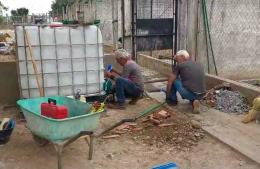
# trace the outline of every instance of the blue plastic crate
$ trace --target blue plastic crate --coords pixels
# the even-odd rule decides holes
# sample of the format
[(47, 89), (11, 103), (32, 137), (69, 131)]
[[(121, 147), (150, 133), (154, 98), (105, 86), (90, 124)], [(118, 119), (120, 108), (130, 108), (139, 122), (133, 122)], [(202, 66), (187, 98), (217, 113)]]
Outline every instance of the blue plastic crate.
[(174, 163), (169, 163), (165, 164), (162, 164), (158, 166), (153, 167), (152, 169), (178, 169), (177, 165)]

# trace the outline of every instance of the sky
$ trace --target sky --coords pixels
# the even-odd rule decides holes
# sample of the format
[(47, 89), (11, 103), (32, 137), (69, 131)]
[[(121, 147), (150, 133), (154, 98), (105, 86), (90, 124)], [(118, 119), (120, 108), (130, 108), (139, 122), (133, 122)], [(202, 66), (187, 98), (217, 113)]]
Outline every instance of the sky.
[(29, 14), (36, 13), (34, 14), (42, 13), (46, 13), (51, 10), (51, 4), (53, 0), (1, 0), (1, 1), (5, 6), (9, 8), (8, 10), (8, 14), (10, 14), (10, 12), (12, 9), (16, 9), (21, 7), (25, 7), (29, 9)]

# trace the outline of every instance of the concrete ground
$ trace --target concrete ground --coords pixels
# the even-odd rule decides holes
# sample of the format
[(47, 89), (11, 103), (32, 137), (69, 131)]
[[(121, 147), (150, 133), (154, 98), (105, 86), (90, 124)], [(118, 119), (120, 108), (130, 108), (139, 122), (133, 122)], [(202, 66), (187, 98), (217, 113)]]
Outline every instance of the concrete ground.
[[(108, 169), (142, 169), (146, 168), (148, 169), (155, 165), (171, 161), (177, 163), (181, 169), (217, 169), (221, 168), (230, 169), (260, 169), (259, 165), (243, 156), (222, 143), (207, 135), (195, 146), (186, 152), (174, 149), (169, 145), (163, 145), (159, 147), (154, 145), (148, 145), (135, 140), (133, 134), (128, 133), (113, 139), (104, 139), (100, 137), (96, 139), (95, 143), (93, 160), (88, 162), (88, 148), (84, 140), (80, 139), (67, 147), (66, 148), (63, 154), (63, 165), (65, 169), (73, 168)], [(0, 169), (36, 169), (56, 168), (57, 162), (55, 150), (51, 144), (44, 147), (40, 147), (34, 142), (30, 133), (26, 127), (24, 122), (17, 121), (17, 125), (10, 141), (8, 144), (0, 146)], [(150, 99), (143, 99), (135, 106), (129, 106), (126, 111), (113, 111), (109, 110), (106, 114), (102, 116), (99, 131), (104, 129), (110, 126), (117, 121), (123, 118), (134, 116), (149, 106), (156, 104), (156, 102)], [(16, 117), (15, 110), (13, 109), (10, 114), (7, 109), (2, 116), (11, 116)]]

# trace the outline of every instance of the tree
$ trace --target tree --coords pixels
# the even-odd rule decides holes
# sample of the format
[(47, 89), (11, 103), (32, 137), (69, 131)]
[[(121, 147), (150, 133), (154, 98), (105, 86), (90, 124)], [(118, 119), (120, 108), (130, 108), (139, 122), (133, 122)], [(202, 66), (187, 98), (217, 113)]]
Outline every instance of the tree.
[(0, 0), (0, 16), (2, 16), (3, 12), (3, 10), (6, 11), (8, 10), (8, 8), (4, 6), (2, 2)]
[(4, 17), (2, 16), (0, 16), (0, 24), (3, 24), (4, 20)]
[(6, 7), (6, 5), (5, 7), (1, 1), (0, 2), (0, 9), (7, 10), (9, 9)]
[(27, 22), (27, 16), (29, 12), (30, 11), (26, 8), (19, 8), (15, 10), (11, 10), (12, 20), (14, 22)]
[(17, 14), (20, 16), (27, 16), (29, 12), (30, 11), (26, 8), (18, 8), (17, 10)]
[(71, 0), (56, 0), (54, 1), (53, 1), (51, 6), (52, 12), (53, 15), (56, 16), (62, 16), (63, 10), (68, 4), (70, 1)]
[(11, 15), (14, 16), (27, 16), (29, 12), (30, 11), (26, 8), (19, 8), (15, 10), (11, 10)]
[(16, 10), (11, 10), (11, 15), (13, 16), (17, 16), (18, 15)]
[(0, 0), (0, 24), (2, 24), (3, 23), (5, 19), (2, 15), (3, 15), (3, 10), (6, 10), (4, 11), (8, 10), (8, 8), (4, 6), (2, 2)]

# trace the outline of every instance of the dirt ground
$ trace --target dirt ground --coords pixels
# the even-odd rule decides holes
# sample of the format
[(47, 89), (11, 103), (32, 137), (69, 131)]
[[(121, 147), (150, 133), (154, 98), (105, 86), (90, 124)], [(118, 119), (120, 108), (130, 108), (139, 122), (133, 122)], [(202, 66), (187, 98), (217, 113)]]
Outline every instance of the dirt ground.
[(15, 62), (15, 55), (6, 55), (0, 54), (0, 62)]
[[(259, 169), (260, 166), (244, 157), (206, 134), (199, 142), (188, 150), (177, 149), (177, 148), (170, 144), (150, 144), (136, 139), (136, 134), (126, 133), (117, 138), (111, 139), (96, 138), (94, 146), (94, 155), (92, 161), (88, 161), (88, 147), (84, 139), (80, 139), (65, 148), (62, 161), (64, 169), (78, 168), (101, 169), (148, 169), (155, 165), (168, 162), (174, 162), (178, 164), (181, 169), (217, 169), (221, 168), (230, 169)], [(38, 169), (57, 168), (57, 163), (55, 148), (50, 144), (44, 147), (39, 147), (34, 141), (29, 130), (25, 127), (25, 123), (18, 120), (17, 125), (10, 141), (8, 144), (0, 146), (0, 169)], [(143, 99), (136, 107), (132, 106), (125, 111), (108, 111), (107, 113), (108, 117), (103, 117), (101, 121), (103, 121), (102, 126), (106, 126), (105, 122), (109, 121), (112, 124), (113, 117), (124, 116), (133, 114), (133, 112), (139, 112), (145, 107), (146, 107), (155, 103), (149, 100)], [(17, 110), (11, 108), (10, 113), (3, 115), (17, 118)], [(155, 132), (161, 132), (157, 128)]]

